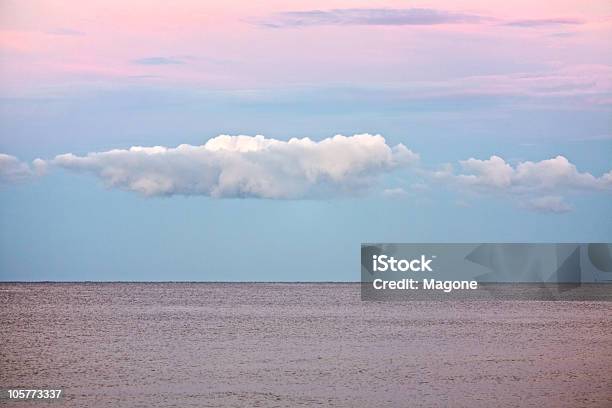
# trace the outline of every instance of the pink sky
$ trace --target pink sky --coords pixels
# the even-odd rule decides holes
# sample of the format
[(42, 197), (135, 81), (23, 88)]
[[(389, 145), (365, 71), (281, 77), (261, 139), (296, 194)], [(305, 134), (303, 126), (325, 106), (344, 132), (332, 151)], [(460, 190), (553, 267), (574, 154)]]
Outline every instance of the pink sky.
[[(18, 0), (2, 2), (0, 25), (1, 79), (7, 93), (24, 94), (127, 85), (194, 86), (209, 89), (243, 89), (348, 84), (375, 85), (412, 83), (416, 81), (450, 81), (475, 76), (553, 73), (578, 67), (593, 67), (595, 74), (612, 63), (609, 40), (612, 36), (612, 3), (605, 1), (504, 2), (474, 1), (453, 2), (449, 1), (301, 1), (297, 2), (275, 1), (264, 2), (242, 1), (178, 1), (170, 7), (166, 1), (100, 1), (74, 2)], [(484, 20), (477, 23), (422, 25), (315, 25), (305, 27), (269, 28), (258, 23), (274, 20), (276, 13), (295, 11), (374, 8), (379, 9), (425, 8), (439, 11), (481, 16)], [(581, 24), (546, 24), (526, 27), (506, 26), (509, 21), (573, 19)], [(152, 58), (176, 63), (142, 64)]]

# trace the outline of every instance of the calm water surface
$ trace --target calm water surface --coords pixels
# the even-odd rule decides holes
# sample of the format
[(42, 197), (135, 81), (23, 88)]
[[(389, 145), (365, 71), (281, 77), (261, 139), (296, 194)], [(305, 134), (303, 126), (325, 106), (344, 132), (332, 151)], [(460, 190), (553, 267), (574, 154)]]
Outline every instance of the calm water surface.
[(520, 406), (549, 407), (612, 407), (612, 302), (540, 302), (534, 301), (362, 303), (358, 284), (113, 284), (0, 284), (0, 388), (62, 388), (66, 397), (50, 406), (43, 402), (12, 403), (16, 406), (117, 407), (155, 407), (332, 406), (353, 407), (463, 406), (467, 407)]

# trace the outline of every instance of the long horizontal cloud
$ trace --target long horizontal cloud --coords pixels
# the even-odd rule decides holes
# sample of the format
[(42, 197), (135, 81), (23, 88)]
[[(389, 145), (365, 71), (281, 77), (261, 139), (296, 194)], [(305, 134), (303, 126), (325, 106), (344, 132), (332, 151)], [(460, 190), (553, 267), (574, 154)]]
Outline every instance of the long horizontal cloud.
[(323, 197), (334, 195), (350, 194), (368, 187), (378, 175), (417, 162), (419, 156), (400, 144), (390, 147), (381, 135), (362, 134), (349, 137), (339, 135), (319, 141), (313, 141), (307, 138), (284, 141), (257, 136), (235, 136), (221, 135), (199, 146), (181, 145), (175, 148), (160, 147), (132, 147), (126, 150), (114, 150), (97, 153), (90, 153), (83, 157), (67, 154), (57, 156), (51, 163), (69, 170), (93, 173), (104, 181), (108, 186), (136, 192), (146, 196), (181, 195), (202, 195), (216, 197), (248, 197), (282, 199)]
[[(320, 26), (355, 26), (359, 25), (366, 26), (427, 26), (449, 24), (474, 24), (496, 20), (493, 18), (475, 14), (424, 8), (393, 9), (389, 8), (348, 8), (346, 9), (316, 10), (290, 11), (277, 13), (256, 22), (261, 25), (274, 28)], [(567, 17), (559, 17), (555, 18), (529, 19), (520, 19), (503, 22), (502, 25), (521, 28), (554, 27), (572, 25), (581, 25), (587, 23), (582, 19)]]
[(451, 12), (440, 10), (420, 8), (401, 9), (372, 8), (368, 9), (343, 9), (296, 11), (277, 13), (258, 23), (262, 25), (275, 28), (332, 25), (368, 25), (391, 26), (413, 25), (418, 26), (431, 25), (477, 23), (487, 18), (471, 14)]
[(478, 96), (515, 97), (529, 98), (533, 101), (551, 100), (551, 98), (570, 98), (574, 104), (582, 100), (591, 104), (599, 102), (610, 105), (609, 101), (612, 94), (612, 66), (592, 64), (571, 66), (535, 73), (518, 73), (503, 75), (493, 75), (471, 76), (440, 82), (416, 83), (408, 83), (402, 87), (396, 87), (390, 90), (384, 90), (387, 96), (399, 97), (403, 94), (412, 99), (432, 97), (440, 98)]
[(10, 155), (0, 153), (0, 182), (6, 183), (11, 182), (20, 182), (42, 174), (45, 172), (46, 164), (42, 159), (35, 159), (30, 165), (21, 161), (15, 157)]
[[(138, 193), (145, 196), (200, 195), (222, 198), (227, 197), (246, 197), (276, 199), (297, 199), (324, 198), (355, 194), (376, 185), (385, 197), (401, 199), (410, 198), (410, 194), (401, 188), (383, 188), (382, 176), (401, 168), (412, 166), (433, 185), (446, 185), (460, 193), (507, 197), (520, 207), (533, 211), (561, 213), (572, 211), (572, 206), (565, 202), (564, 195), (580, 192), (612, 192), (612, 170), (598, 176), (580, 170), (564, 156), (538, 161), (523, 161), (513, 165), (497, 155), (484, 160), (475, 158), (459, 161), (458, 169), (449, 164), (435, 171), (430, 171), (418, 166), (419, 156), (401, 144), (389, 146), (381, 135), (360, 134), (348, 137), (340, 135), (318, 141), (305, 138), (286, 141), (256, 136), (218, 136), (201, 145), (182, 145), (172, 148), (159, 146), (118, 149), (79, 156), (70, 153), (57, 156), (47, 162), (37, 159), (29, 165), (12, 156), (0, 154), (0, 181), (9, 182), (25, 180), (44, 173), (48, 165), (74, 171), (94, 174), (108, 186)], [(416, 183), (411, 190), (429, 191), (428, 184)]]
[(551, 18), (547, 19), (527, 19), (510, 21), (504, 25), (508, 26), (528, 28), (537, 27), (542, 27), (566, 25), (580, 25), (585, 23), (584, 21), (579, 19), (573, 18)]
[(184, 64), (184, 61), (182, 59), (174, 57), (164, 57), (156, 56), (154, 57), (149, 57), (133, 60), (133, 63), (143, 65), (173, 65)]
[(441, 80), (407, 80), (400, 84), (388, 84), (368, 85), (356, 84), (349, 86), (328, 86), (309, 89), (297, 87), (273, 98), (266, 91), (254, 91), (247, 94), (233, 94), (228, 97), (240, 100), (257, 101), (262, 104), (274, 104), (281, 100), (288, 103), (294, 103), (298, 98), (314, 109), (320, 109), (324, 103), (335, 102), (344, 109), (360, 110), (365, 109), (371, 110), (373, 105), (388, 106), (406, 111), (412, 108), (427, 111), (438, 111), (455, 110), (459, 107), (489, 108), (491, 104), (523, 110), (527, 107), (553, 109), (584, 109), (595, 110), (608, 109), (612, 103), (612, 66), (600, 64), (577, 65), (546, 69), (536, 72), (524, 72), (470, 76)]

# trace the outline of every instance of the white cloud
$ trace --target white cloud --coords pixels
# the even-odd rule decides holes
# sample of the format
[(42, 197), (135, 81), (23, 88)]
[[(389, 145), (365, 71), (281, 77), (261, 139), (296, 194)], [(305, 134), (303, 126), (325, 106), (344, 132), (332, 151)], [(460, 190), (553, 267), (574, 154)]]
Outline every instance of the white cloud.
[(600, 177), (596, 177), (587, 172), (581, 172), (566, 158), (562, 156), (536, 162), (528, 161), (520, 162), (514, 167), (498, 156), (491, 156), (488, 160), (482, 160), (471, 158), (460, 162), (461, 172), (455, 174), (452, 166), (446, 165), (438, 171), (431, 173), (434, 179), (450, 182), (482, 192), (505, 192), (522, 193), (563, 190), (612, 190), (612, 170)]
[(408, 195), (407, 191), (400, 187), (396, 188), (383, 189), (383, 196), (390, 199), (400, 199), (405, 197)]
[(612, 170), (598, 177), (586, 172), (580, 172), (565, 156), (558, 156), (554, 158), (535, 162), (529, 161), (518, 162), (514, 167), (499, 156), (492, 156), (488, 159), (483, 160), (472, 158), (459, 162), (461, 168), (457, 173), (451, 164), (446, 164), (436, 171), (428, 173), (432, 179), (449, 185), (464, 193), (491, 194), (516, 197), (520, 207), (541, 212), (552, 212), (559, 213), (571, 211), (572, 207), (564, 201), (560, 194), (565, 194), (580, 191), (605, 191), (612, 192)]
[(46, 163), (40, 159), (36, 159), (33, 161), (31, 166), (10, 155), (0, 153), (0, 182), (17, 182), (26, 180), (34, 176), (41, 175), (46, 171)]
[(249, 197), (281, 199), (308, 198), (350, 194), (370, 186), (377, 176), (394, 169), (416, 163), (419, 156), (400, 144), (390, 147), (381, 135), (360, 134), (348, 137), (339, 135), (316, 142), (307, 138), (285, 141), (257, 136), (218, 136), (199, 146), (181, 145), (175, 148), (161, 147), (132, 147), (126, 150), (120, 149), (97, 153), (90, 153), (82, 157), (71, 154), (58, 155), (52, 163), (68, 170), (89, 172), (98, 176), (110, 187), (115, 187), (149, 196), (172, 195), (205, 195), (215, 197)]

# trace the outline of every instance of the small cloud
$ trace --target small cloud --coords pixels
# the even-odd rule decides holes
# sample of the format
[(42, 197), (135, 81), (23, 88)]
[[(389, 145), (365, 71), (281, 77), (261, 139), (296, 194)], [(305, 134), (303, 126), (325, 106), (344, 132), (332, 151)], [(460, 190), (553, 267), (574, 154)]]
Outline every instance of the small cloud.
[(32, 171), (33, 175), (38, 176), (42, 176), (46, 174), (47, 174), (49, 165), (48, 165), (47, 161), (38, 158), (32, 161)]
[(558, 156), (552, 159), (537, 161), (521, 161), (515, 164), (511, 164), (506, 160), (498, 156), (492, 156), (488, 159), (483, 160), (472, 158), (459, 162), (461, 171), (456, 171), (449, 163), (438, 170), (429, 172), (431, 180), (445, 184), (463, 193), (473, 193), (479, 195), (488, 195), (513, 199), (522, 207), (531, 210), (543, 212), (554, 212), (558, 213), (571, 211), (572, 207), (563, 201), (559, 194), (566, 194), (587, 191), (606, 193), (612, 192), (612, 170), (599, 176), (595, 176), (590, 173), (579, 171), (576, 166), (563, 156)]
[(460, 162), (462, 172), (456, 174), (450, 164), (441, 169), (430, 174), (434, 179), (451, 183), (455, 185), (473, 189), (480, 192), (526, 193), (532, 191), (553, 191), (557, 189), (572, 190), (603, 190), (612, 191), (611, 172), (598, 177), (586, 172), (581, 172), (565, 157), (560, 155), (554, 158), (537, 162), (521, 161), (513, 166), (506, 160), (498, 156), (492, 156), (488, 159), (484, 160), (472, 158)]
[(11, 183), (24, 181), (36, 176), (40, 176), (46, 173), (47, 168), (47, 164), (44, 160), (36, 159), (29, 165), (10, 155), (0, 153), (0, 183)]
[(504, 24), (504, 25), (514, 27), (530, 28), (541, 27), (555, 26), (566, 25), (581, 25), (585, 23), (583, 20), (572, 18), (552, 18), (548, 19), (531, 19), (515, 20)]
[(153, 75), (131, 75), (127, 77), (129, 78), (141, 80), (155, 80), (163, 78), (161, 77), (163, 76)]
[(447, 24), (470, 24), (479, 23), (489, 18), (478, 15), (452, 12), (440, 10), (420, 8), (400, 9), (373, 8), (369, 9), (343, 9), (321, 10), (293, 11), (277, 13), (257, 23), (263, 26), (275, 28), (332, 25), (336, 26), (359, 25), (382, 26), (425, 26)]
[(467, 208), (471, 207), (471, 205), (468, 201), (461, 199), (457, 199), (456, 201), (455, 199), (455, 204), (459, 207), (463, 208)]
[(417, 182), (415, 183), (414, 183), (410, 186), (412, 191), (421, 192), (427, 191), (430, 189), (428, 185), (423, 182)]
[(529, 210), (538, 212), (555, 213), (566, 213), (572, 211), (573, 207), (564, 201), (563, 197), (559, 196), (545, 196), (531, 199), (521, 202), (521, 207)]
[(406, 197), (409, 194), (402, 188), (389, 188), (391, 189), (387, 189), (383, 190), (383, 196), (387, 198), (394, 199), (398, 199)]
[(132, 62), (136, 64), (143, 65), (176, 65), (185, 64), (184, 60), (174, 57), (163, 57), (157, 56), (155, 57), (147, 57), (134, 60)]
[(560, 32), (556, 33), (550, 34), (550, 36), (560, 38), (568, 38), (573, 37), (577, 34), (573, 32)]
[(57, 28), (50, 30), (46, 31), (46, 33), (51, 35), (72, 36), (82, 36), (86, 34), (84, 32), (69, 28)]

